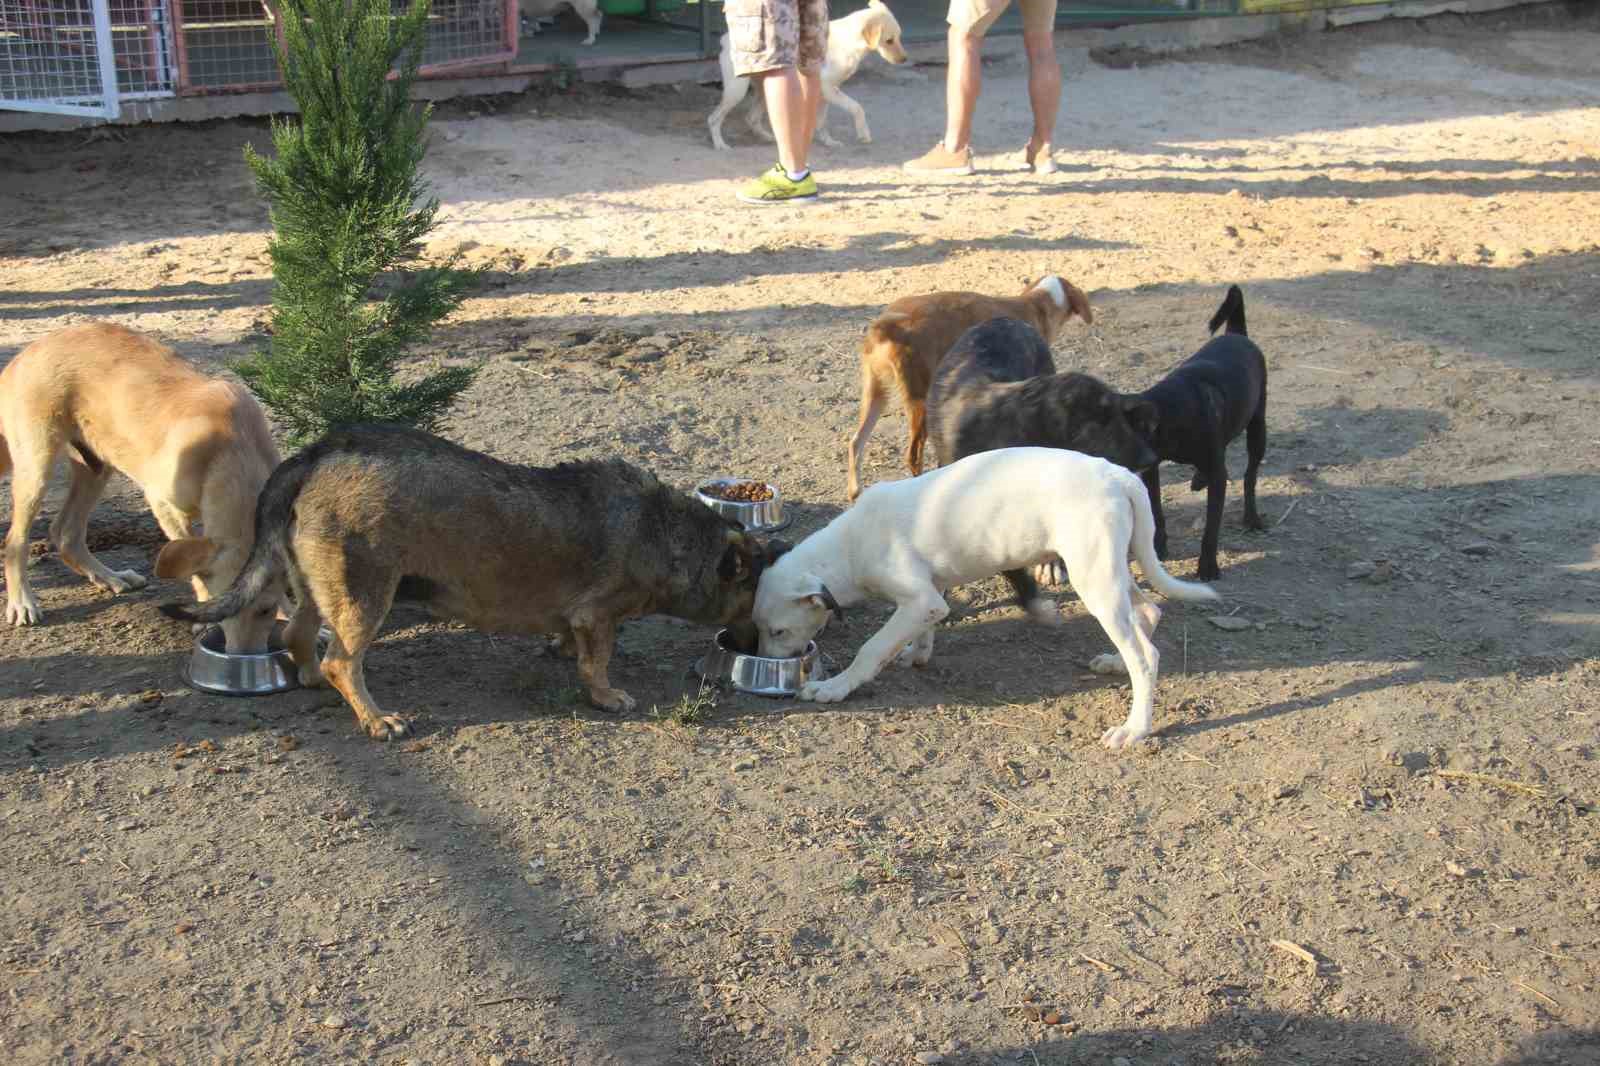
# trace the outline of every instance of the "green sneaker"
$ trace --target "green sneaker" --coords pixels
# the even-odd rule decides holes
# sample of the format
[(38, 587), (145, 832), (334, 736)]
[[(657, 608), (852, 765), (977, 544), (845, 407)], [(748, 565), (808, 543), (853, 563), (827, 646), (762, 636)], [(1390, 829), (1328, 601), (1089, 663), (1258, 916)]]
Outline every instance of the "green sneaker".
[(745, 185), (737, 194), (739, 200), (747, 204), (763, 206), (791, 203), (805, 204), (815, 202), (819, 195), (814, 175), (809, 171), (804, 178), (797, 182), (790, 179), (784, 167), (780, 163)]

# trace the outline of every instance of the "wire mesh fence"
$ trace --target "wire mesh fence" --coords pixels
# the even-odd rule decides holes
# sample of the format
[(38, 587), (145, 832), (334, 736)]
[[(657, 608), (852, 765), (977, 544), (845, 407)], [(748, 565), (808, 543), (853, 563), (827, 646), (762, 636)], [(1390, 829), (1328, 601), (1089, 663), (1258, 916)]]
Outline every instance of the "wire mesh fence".
[(174, 78), (171, 29), (166, 16), (165, 0), (0, 0), (0, 106), (66, 113), (94, 113), (114, 117), (122, 100), (138, 100), (170, 95)]

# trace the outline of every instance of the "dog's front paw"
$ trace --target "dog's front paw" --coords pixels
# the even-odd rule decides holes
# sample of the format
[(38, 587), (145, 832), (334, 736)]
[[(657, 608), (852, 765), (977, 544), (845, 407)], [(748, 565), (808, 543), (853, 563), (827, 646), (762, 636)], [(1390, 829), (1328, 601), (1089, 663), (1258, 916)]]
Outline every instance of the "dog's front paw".
[(1103, 653), (1094, 657), (1087, 665), (1091, 672), (1103, 675), (1128, 675), (1128, 670), (1120, 655), (1121, 654), (1114, 653)]
[(1040, 564), (1034, 570), (1035, 579), (1040, 585), (1057, 586), (1064, 584), (1067, 576), (1064, 563), (1057, 558), (1049, 562)]
[(816, 140), (825, 146), (831, 148), (836, 148), (840, 147), (840, 142), (825, 130), (819, 129), (816, 134)]
[(916, 641), (906, 645), (895, 657), (893, 661), (896, 666), (907, 667), (914, 665), (918, 649)]
[(869, 129), (864, 126), (857, 128), (857, 132), (859, 143), (868, 144), (872, 143), (872, 137)]
[(1125, 724), (1108, 730), (1103, 736), (1102, 742), (1110, 750), (1114, 751), (1127, 750), (1145, 739), (1149, 734), (1149, 730), (1138, 730)]
[(147, 586), (148, 578), (133, 570), (122, 570), (120, 571), (108, 571), (109, 580), (102, 580), (98, 578), (91, 577), (92, 583), (114, 594), (118, 594), (133, 590), (141, 589)]
[(302, 688), (316, 688), (321, 687), (326, 683), (318, 663), (313, 662), (299, 667), (297, 672), (298, 682)]
[(1198, 563), (1198, 578), (1202, 581), (1215, 581), (1220, 579), (1221, 575), (1220, 567), (1214, 558), (1203, 558)]
[(590, 701), (599, 709), (612, 713), (624, 713), (633, 711), (637, 705), (637, 701), (623, 690), (612, 688), (590, 690)]
[(42, 621), (42, 613), (36, 600), (29, 596), (22, 596), (8, 599), (6, 614), (7, 622), (14, 626), (24, 626), (37, 624)]
[(1246, 528), (1255, 531), (1262, 531), (1267, 528), (1259, 513), (1247, 512), (1244, 517), (1243, 523)]
[(400, 739), (410, 735), (411, 731), (408, 723), (400, 717), (391, 715), (386, 715), (373, 719), (364, 724), (370, 737), (377, 740), (383, 740)]
[(798, 698), (803, 701), (826, 703), (843, 701), (850, 693), (851, 687), (841, 676), (822, 681), (807, 682), (799, 691)]

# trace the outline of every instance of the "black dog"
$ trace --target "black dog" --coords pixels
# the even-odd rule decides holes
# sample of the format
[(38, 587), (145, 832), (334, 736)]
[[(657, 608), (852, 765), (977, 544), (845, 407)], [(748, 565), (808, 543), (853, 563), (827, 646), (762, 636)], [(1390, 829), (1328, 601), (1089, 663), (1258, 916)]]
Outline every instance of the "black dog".
[[(1207, 510), (1198, 568), (1200, 580), (1215, 580), (1221, 576), (1217, 561), (1218, 535), (1228, 477), (1224, 455), (1229, 442), (1246, 430), (1248, 461), (1244, 477), (1245, 526), (1257, 530), (1265, 528), (1255, 506), (1257, 473), (1265, 450), (1266, 365), (1261, 350), (1247, 337), (1243, 297), (1238, 286), (1231, 286), (1221, 307), (1209, 322), (1210, 333), (1226, 322), (1226, 333), (1211, 340), (1153, 387), (1139, 395), (1155, 407), (1154, 431), (1148, 438), (1160, 460), (1194, 466), (1196, 470), (1190, 490), (1207, 489)], [(1156, 525), (1155, 544), (1160, 559), (1168, 558), (1165, 522), (1161, 506), (1158, 463), (1140, 470), (1149, 494)]]
[[(940, 361), (927, 398), (927, 427), (941, 466), (972, 454), (1005, 447), (1036, 446), (1060, 448), (1103, 458), (1136, 472), (1159, 461), (1146, 440), (1155, 430), (1155, 407), (1140, 396), (1118, 394), (1093, 377), (1076, 373), (1056, 373), (1047, 342), (1035, 328), (1014, 318), (996, 318), (969, 329)], [(1023, 571), (1006, 571), (1005, 575), (1025, 606), (1039, 594), (1033, 576)]]

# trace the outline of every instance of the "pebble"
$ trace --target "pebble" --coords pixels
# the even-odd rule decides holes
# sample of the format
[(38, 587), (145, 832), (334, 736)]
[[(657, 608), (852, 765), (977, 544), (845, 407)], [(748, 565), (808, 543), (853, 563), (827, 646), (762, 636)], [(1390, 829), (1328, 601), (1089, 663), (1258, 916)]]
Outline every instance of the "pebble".
[(326, 1028), (337, 1030), (346, 1028), (349, 1024), (347, 1019), (342, 1015), (334, 1013), (327, 1016), (322, 1020), (321, 1025)]
[(1239, 631), (1251, 628), (1251, 624), (1248, 620), (1234, 616), (1208, 615), (1208, 620), (1215, 626), (1226, 631)]
[(1132, 1066), (1132, 1062), (1128, 1058), (1120, 1056), (1112, 1058), (1112, 1066)]
[(756, 767), (756, 761), (752, 758), (746, 758), (735, 761), (732, 765), (732, 771), (736, 773), (752, 770)]
[(1363, 560), (1352, 563), (1346, 568), (1346, 578), (1353, 580), (1357, 580), (1369, 577), (1375, 573), (1377, 568), (1375, 563)]
[(1460, 550), (1462, 554), (1470, 556), (1480, 557), (1489, 555), (1492, 551), (1492, 545), (1486, 542), (1474, 542), (1463, 546)]
[(927, 1066), (934, 1066), (945, 1062), (945, 1056), (941, 1053), (937, 1051), (925, 1051), (919, 1052), (915, 1055), (916, 1061)]

